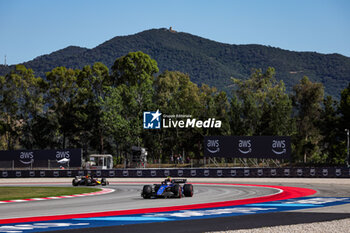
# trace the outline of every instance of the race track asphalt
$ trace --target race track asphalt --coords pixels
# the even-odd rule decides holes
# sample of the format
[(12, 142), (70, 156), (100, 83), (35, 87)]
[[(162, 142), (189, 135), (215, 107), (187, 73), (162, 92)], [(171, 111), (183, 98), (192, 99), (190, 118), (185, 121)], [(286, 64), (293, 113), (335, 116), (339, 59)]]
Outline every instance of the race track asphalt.
[[(107, 211), (126, 210), (134, 209), (184, 205), (243, 199), (269, 195), (279, 191), (269, 188), (257, 187), (235, 186), (234, 188), (229, 186), (201, 185), (195, 185), (193, 198), (171, 199), (144, 199), (140, 196), (143, 184), (112, 184), (107, 187), (115, 190), (115, 192), (108, 194), (95, 196), (43, 201), (36, 201), (21, 203), (16, 203), (0, 204), (0, 219), (18, 218), (38, 216), (61, 215), (86, 213)], [(58, 184), (46, 184), (50, 186), (58, 186)], [(65, 183), (60, 186), (67, 186)]]
[[(27, 203), (15, 203), (0, 205), (0, 219), (37, 216), (55, 215), (131, 209), (181, 205), (243, 199), (273, 194), (278, 191), (273, 189), (258, 187), (202, 185), (195, 185), (195, 194), (192, 198), (145, 200), (140, 197), (143, 182), (157, 181), (158, 179), (149, 179), (137, 180), (140, 184), (127, 184), (123, 182), (133, 181), (129, 179), (113, 179), (109, 187), (117, 190), (113, 193), (99, 196), (87, 197), (59, 200), (42, 201)], [(327, 221), (339, 219), (350, 218), (350, 204), (327, 207), (298, 210), (284, 212), (256, 214), (215, 218), (138, 224), (93, 228), (77, 229), (54, 231), (50, 232), (84, 232), (88, 233), (97, 232), (157, 232), (173, 232), (199, 232), (222, 231), (242, 229), (249, 229), (270, 226), (276, 226)], [(251, 184), (263, 184), (309, 188), (318, 191), (313, 197), (350, 197), (350, 180), (332, 179), (238, 179), (220, 179), (207, 180), (196, 178), (192, 182), (213, 182)], [(13, 182), (17, 185), (44, 185), (67, 186), (66, 180), (62, 179), (58, 180), (56, 179), (54, 183), (46, 181), (39, 184), (29, 184), (25, 181)], [(9, 181), (4, 182), (1, 178), (0, 185), (8, 185)]]

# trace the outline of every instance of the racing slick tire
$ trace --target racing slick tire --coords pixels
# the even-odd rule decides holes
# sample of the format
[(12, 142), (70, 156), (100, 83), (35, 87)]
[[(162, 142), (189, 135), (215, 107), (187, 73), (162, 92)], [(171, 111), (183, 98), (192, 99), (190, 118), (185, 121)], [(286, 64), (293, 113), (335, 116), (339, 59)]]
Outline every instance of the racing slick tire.
[(144, 199), (148, 199), (151, 198), (152, 194), (152, 186), (150, 185), (144, 185), (142, 193), (142, 195)]
[(184, 190), (184, 196), (187, 197), (192, 197), (193, 195), (193, 185), (191, 184), (184, 184), (183, 188)]
[(182, 196), (182, 189), (180, 185), (179, 184), (175, 184), (173, 187), (173, 189), (174, 197), (181, 198)]
[(79, 184), (79, 180), (75, 178), (75, 179), (72, 180), (72, 185), (74, 186), (78, 186)]
[(85, 185), (90, 186), (94, 185), (93, 184), (92, 179), (91, 178), (87, 178), (86, 180), (85, 178)]
[(107, 178), (102, 178), (101, 181), (101, 185), (104, 186), (108, 185), (109, 184), (106, 179)]

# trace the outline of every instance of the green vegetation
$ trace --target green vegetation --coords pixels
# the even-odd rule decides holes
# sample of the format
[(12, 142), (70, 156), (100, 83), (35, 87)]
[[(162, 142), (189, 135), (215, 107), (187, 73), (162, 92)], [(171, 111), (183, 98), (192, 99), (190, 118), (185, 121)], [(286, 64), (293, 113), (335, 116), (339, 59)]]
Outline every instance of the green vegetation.
[[(160, 73), (167, 70), (183, 72), (191, 77), (191, 81), (199, 85), (204, 83), (225, 91), (230, 95), (229, 85), (231, 85), (231, 77), (246, 79), (254, 68), (265, 70), (269, 67), (274, 67), (276, 71), (276, 79), (284, 81), (287, 93), (291, 93), (294, 87), (303, 76), (308, 76), (311, 81), (317, 83), (322, 83), (325, 88), (325, 94), (329, 95), (338, 100), (340, 99), (340, 93), (346, 86), (350, 77), (350, 58), (337, 54), (326, 55), (313, 52), (294, 52), (272, 47), (259, 45), (232, 45), (220, 43), (186, 33), (175, 33), (165, 29), (152, 29), (128, 36), (115, 37), (92, 49), (71, 46), (47, 55), (40, 56), (31, 61), (23, 63), (25, 66), (34, 70), (37, 76), (44, 77), (46, 73), (59, 66), (75, 69), (81, 69), (87, 65), (92, 65), (97, 61), (101, 62), (109, 68), (114, 64), (115, 58), (120, 57), (132, 51), (141, 51), (149, 55), (158, 62)], [(0, 75), (5, 75), (15, 67), (0, 66)]]
[(12, 187), (0, 187), (0, 201), (9, 200), (25, 199), (34, 198), (48, 197), (79, 194), (85, 193), (89, 193), (99, 191), (101, 190), (96, 188), (70, 187), (14, 187), (10, 186)]
[[(205, 84), (199, 86), (192, 82), (189, 75), (178, 71), (169, 71), (159, 72), (157, 62), (143, 52), (132, 52), (116, 59), (110, 70), (101, 62), (75, 70), (64, 67), (57, 67), (46, 73), (46, 79), (35, 76), (33, 71), (22, 65), (16, 66), (14, 70), (4, 76), (0, 76), (0, 145), (2, 150), (28, 149), (83, 148), (84, 156), (94, 153), (108, 153), (119, 156), (115, 160), (120, 163), (133, 145), (146, 147), (149, 152), (149, 160), (169, 162), (170, 155), (185, 153), (186, 157), (200, 159), (203, 155), (203, 137), (209, 135), (283, 135), (292, 137), (293, 162), (307, 164), (345, 164), (345, 137), (344, 128), (349, 128), (350, 85), (342, 90), (340, 103), (329, 96), (324, 97), (324, 87), (322, 83), (312, 82), (306, 75), (295, 84), (291, 94), (287, 94), (284, 82), (276, 79), (276, 69), (268, 67), (265, 71), (260, 69), (254, 70), (250, 76), (244, 79), (232, 78), (229, 89), (230, 97), (224, 92)], [(165, 115), (178, 114), (191, 115), (195, 118), (205, 120), (212, 117), (223, 122), (221, 128), (173, 128), (157, 130), (144, 130), (142, 123), (142, 112), (158, 109)]]

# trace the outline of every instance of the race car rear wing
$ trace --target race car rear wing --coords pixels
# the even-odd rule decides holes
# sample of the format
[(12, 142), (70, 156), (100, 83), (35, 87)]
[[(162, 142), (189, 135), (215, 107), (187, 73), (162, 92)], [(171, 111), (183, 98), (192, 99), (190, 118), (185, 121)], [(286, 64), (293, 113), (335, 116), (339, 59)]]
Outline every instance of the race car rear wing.
[[(86, 178), (86, 176), (75, 176), (76, 179), (79, 179)], [(91, 174), (90, 177), (92, 178)]]
[(186, 183), (187, 181), (187, 179), (173, 179), (173, 182), (176, 183)]

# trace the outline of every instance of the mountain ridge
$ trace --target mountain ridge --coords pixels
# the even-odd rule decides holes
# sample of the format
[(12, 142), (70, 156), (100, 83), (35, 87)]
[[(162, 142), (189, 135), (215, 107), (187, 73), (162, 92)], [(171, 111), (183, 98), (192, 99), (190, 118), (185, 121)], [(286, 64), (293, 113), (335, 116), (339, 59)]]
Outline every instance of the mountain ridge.
[[(248, 78), (254, 68), (266, 70), (268, 66), (276, 68), (276, 78), (285, 82), (288, 92), (304, 76), (308, 76), (311, 81), (324, 83), (326, 95), (331, 95), (337, 99), (340, 95), (340, 91), (345, 88), (350, 80), (350, 58), (340, 54), (322, 54), (314, 52), (296, 52), (275, 47), (254, 44), (244, 45), (239, 45), (223, 43), (182, 32), (176, 32), (163, 28), (143, 31), (132, 35), (114, 37), (90, 49), (77, 46), (71, 46), (37, 57), (30, 61), (22, 63), (28, 67), (32, 68), (37, 75), (44, 76), (46, 72), (58, 66), (64, 66), (68, 68), (81, 68), (85, 65), (90, 65), (96, 62), (101, 62), (110, 68), (115, 60), (117, 58), (133, 51), (141, 51), (148, 54), (157, 61), (160, 71), (175, 70), (190, 74), (192, 81), (198, 84), (206, 83), (212, 86), (216, 86), (220, 89), (228, 91), (228, 87), (231, 83), (231, 77), (243, 79)], [(13, 66), (5, 67), (0, 65), (0, 75), (6, 74)]]

